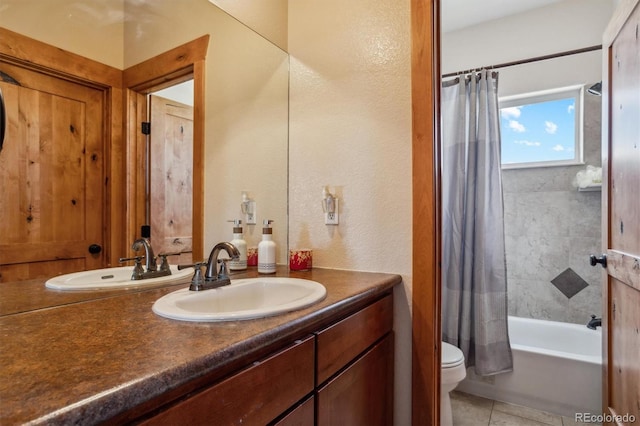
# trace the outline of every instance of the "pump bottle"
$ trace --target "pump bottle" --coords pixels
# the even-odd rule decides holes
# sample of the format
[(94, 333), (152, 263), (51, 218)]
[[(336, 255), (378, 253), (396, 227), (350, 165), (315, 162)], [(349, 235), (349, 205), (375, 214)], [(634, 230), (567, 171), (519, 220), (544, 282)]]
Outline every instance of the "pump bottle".
[(241, 226), (242, 222), (240, 219), (230, 220), (228, 221), (234, 223), (233, 232), (233, 239), (229, 242), (237, 248), (240, 254), (237, 260), (231, 259), (228, 264), (230, 270), (234, 271), (247, 269), (247, 246), (246, 242), (243, 237), (243, 229)]
[(272, 239), (272, 229), (269, 225), (274, 221), (266, 219), (263, 222), (262, 235), (262, 239), (258, 246), (258, 272), (264, 274), (271, 274), (276, 272), (276, 244)]

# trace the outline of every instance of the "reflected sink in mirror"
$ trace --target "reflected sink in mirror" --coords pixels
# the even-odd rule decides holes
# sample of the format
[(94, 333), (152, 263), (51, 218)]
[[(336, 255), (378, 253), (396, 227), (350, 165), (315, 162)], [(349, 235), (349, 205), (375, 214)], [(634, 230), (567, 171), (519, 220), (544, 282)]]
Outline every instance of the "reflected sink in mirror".
[(188, 289), (179, 290), (166, 295), (157, 300), (153, 306), (153, 311), (158, 315), (175, 320), (205, 322), (245, 320), (266, 317), (289, 312), (307, 307), (323, 300), (326, 295), (326, 288), (318, 282), (298, 278), (266, 277), (232, 280), (230, 285), (213, 289), (200, 291), (192, 291)]
[(133, 266), (127, 266), (84, 271), (62, 275), (49, 279), (45, 284), (47, 288), (68, 291), (100, 290), (123, 289), (128, 289), (139, 288), (169, 283), (193, 275), (193, 270), (189, 268), (182, 270), (178, 270), (176, 265), (171, 265), (171, 275), (141, 280), (131, 280)]

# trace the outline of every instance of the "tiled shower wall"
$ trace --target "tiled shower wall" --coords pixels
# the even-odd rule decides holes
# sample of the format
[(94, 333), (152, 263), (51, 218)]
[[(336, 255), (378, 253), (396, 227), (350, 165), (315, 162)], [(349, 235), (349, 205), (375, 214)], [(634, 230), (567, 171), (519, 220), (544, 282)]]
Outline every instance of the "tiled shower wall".
[[(601, 253), (601, 192), (580, 192), (571, 184), (577, 172), (584, 169), (586, 164), (601, 167), (601, 98), (584, 92), (584, 166), (551, 167), (503, 170), (504, 207), (509, 314), (515, 316), (587, 324), (591, 314), (601, 315), (601, 267), (590, 267), (588, 255)], [(589, 286), (569, 298), (550, 282), (569, 268), (580, 276)]]

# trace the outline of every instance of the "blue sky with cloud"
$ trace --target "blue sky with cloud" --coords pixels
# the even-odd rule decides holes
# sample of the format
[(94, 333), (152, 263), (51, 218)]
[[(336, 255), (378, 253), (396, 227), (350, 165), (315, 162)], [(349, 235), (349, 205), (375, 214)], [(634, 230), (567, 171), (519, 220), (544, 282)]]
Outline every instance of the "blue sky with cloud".
[(575, 98), (569, 98), (509, 107), (501, 109), (501, 128), (502, 164), (528, 162), (570, 160), (574, 158), (575, 130)]

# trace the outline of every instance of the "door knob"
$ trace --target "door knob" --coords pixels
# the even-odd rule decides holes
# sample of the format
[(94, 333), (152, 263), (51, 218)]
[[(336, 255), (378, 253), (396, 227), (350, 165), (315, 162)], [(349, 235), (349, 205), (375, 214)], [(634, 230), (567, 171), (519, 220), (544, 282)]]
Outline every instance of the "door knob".
[(601, 264), (602, 267), (605, 268), (607, 267), (607, 258), (606, 254), (602, 254), (601, 256), (590, 255), (590, 262), (591, 266), (596, 266), (596, 264)]
[(93, 244), (88, 247), (88, 249), (89, 253), (93, 254), (97, 254), (101, 252), (102, 250), (102, 249), (101, 245), (95, 244)]

